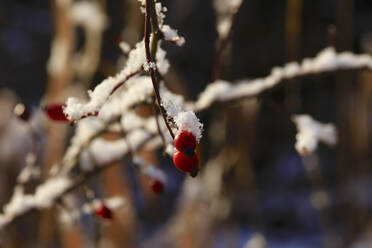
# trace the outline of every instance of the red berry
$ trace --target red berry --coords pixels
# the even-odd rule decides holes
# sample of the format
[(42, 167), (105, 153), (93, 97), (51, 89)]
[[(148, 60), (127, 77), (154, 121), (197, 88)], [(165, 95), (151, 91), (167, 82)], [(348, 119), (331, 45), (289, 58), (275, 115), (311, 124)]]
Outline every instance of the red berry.
[(193, 171), (195, 167), (198, 167), (198, 158), (195, 152), (192, 157), (190, 157), (186, 156), (183, 152), (177, 151), (173, 156), (173, 161), (177, 169), (178, 169), (181, 171), (186, 172), (188, 173)]
[(111, 210), (103, 204), (101, 204), (95, 211), (95, 215), (103, 219), (111, 219), (113, 218), (113, 214)]
[(159, 194), (163, 193), (164, 189), (164, 187), (163, 183), (157, 180), (152, 180), (154, 181), (151, 181), (150, 185), (151, 189), (154, 193)]
[(50, 104), (45, 107), (45, 111), (47, 115), (51, 120), (56, 121), (69, 121), (63, 111), (63, 108), (67, 105), (63, 104)]
[(174, 140), (174, 144), (177, 150), (180, 151), (185, 152), (185, 150), (192, 151), (191, 153), (189, 152), (185, 154), (191, 157), (193, 156), (193, 151), (196, 147), (196, 140), (195, 136), (191, 133), (183, 130), (177, 134)]
[(115, 38), (115, 42), (118, 46), (120, 44), (121, 40), (120, 36), (118, 35), (116, 35)]

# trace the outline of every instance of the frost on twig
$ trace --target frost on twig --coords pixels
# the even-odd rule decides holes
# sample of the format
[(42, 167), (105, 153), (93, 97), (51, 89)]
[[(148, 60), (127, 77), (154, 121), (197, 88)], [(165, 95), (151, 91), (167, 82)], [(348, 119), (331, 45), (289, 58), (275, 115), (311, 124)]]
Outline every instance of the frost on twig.
[(184, 108), (185, 105), (183, 97), (172, 93), (166, 89), (163, 83), (160, 88), (160, 92), (162, 97), (162, 105), (166, 111), (169, 119), (173, 121), (179, 131), (183, 130), (191, 132), (196, 138), (198, 143), (202, 137), (203, 125), (200, 121), (196, 116), (194, 111), (188, 110), (190, 111), (185, 111)]
[[(103, 131), (107, 130), (110, 124), (116, 121), (121, 122), (123, 130), (128, 133), (127, 137), (133, 145), (137, 144), (139, 139), (146, 137), (150, 134), (153, 135), (157, 133), (156, 122), (154, 118), (150, 118), (146, 120), (139, 117), (133, 113), (132, 108), (151, 99), (153, 95), (153, 90), (151, 80), (148, 76), (135, 76), (128, 80), (125, 86), (104, 104), (97, 118), (87, 118), (80, 121), (77, 125), (75, 134), (71, 140), (71, 144), (66, 153), (63, 159), (63, 165), (66, 166), (65, 171), (67, 171), (73, 166), (83, 150), (89, 146), (93, 139), (100, 135)], [(100, 144), (104, 144), (116, 150), (113, 146), (117, 145), (121, 156), (127, 152), (127, 148), (125, 140), (115, 141), (116, 142), (95, 141), (91, 148), (92, 152), (96, 150), (99, 155), (101, 149), (106, 151), (101, 157), (97, 155), (97, 163), (109, 162), (110, 154), (105, 147), (100, 147)], [(88, 170), (92, 169), (92, 161), (86, 163), (82, 163)], [(84, 157), (89, 157), (85, 152)], [(163, 124), (161, 128), (163, 130), (165, 128)], [(105, 154), (108, 158), (102, 158)], [(166, 136), (169, 143), (169, 137)]]
[(162, 34), (163, 32), (164, 40), (169, 41), (174, 43), (178, 46), (183, 46), (185, 42), (185, 41), (184, 37), (178, 35), (178, 31), (174, 29), (173, 29), (168, 25), (163, 25), (161, 28)]
[(217, 29), (218, 33), (221, 38), (227, 37), (232, 25), (233, 19), (234, 14), (237, 12), (243, 0), (228, 0), (230, 1), (222, 0), (214, 0), (214, 5), (217, 15)]
[(122, 40), (119, 44), (119, 47), (124, 54), (128, 54), (130, 52), (130, 48), (131, 49), (129, 44), (123, 41)]
[(34, 194), (25, 194), (24, 191), (23, 186), (16, 186), (12, 197), (9, 203), (6, 204), (3, 208), (3, 214), (0, 214), (0, 230), (14, 219), (32, 209), (42, 209), (51, 207), (54, 203), (56, 199), (60, 197), (63, 193), (67, 191), (71, 185), (72, 182), (67, 178), (63, 177), (56, 177), (49, 179), (45, 182), (37, 187)]
[(278, 84), (283, 80), (312, 74), (316, 74), (339, 70), (365, 68), (372, 70), (372, 57), (366, 54), (358, 55), (348, 52), (337, 53), (334, 48), (328, 47), (323, 50), (314, 58), (305, 58), (301, 63), (295, 62), (288, 63), (281, 67), (276, 67), (272, 68), (270, 75), (263, 78), (259, 78), (251, 80), (247, 79), (238, 81), (234, 84), (224, 81), (219, 80), (215, 83), (209, 84), (205, 90), (200, 95), (195, 105), (194, 109), (198, 111), (209, 107), (213, 103), (217, 101), (222, 102), (233, 100), (241, 98), (254, 97), (266, 90), (272, 88)]
[(110, 77), (101, 82), (94, 90), (88, 92), (90, 98), (89, 102), (85, 103), (81, 103), (75, 98), (69, 98), (66, 103), (67, 106), (65, 107), (64, 112), (70, 120), (75, 121), (100, 111), (101, 107), (105, 104), (111, 94), (127, 80), (135, 74), (140, 71), (142, 67), (146, 60), (145, 58), (144, 45), (143, 41), (136, 44), (136, 48), (129, 53), (127, 63), (125, 67), (117, 74), (113, 77)]
[(125, 87), (106, 102), (101, 109), (99, 113), (98, 118), (106, 123), (123, 115), (135, 106), (142, 103), (146, 103), (152, 97), (153, 93), (152, 85), (151, 80), (148, 76), (135, 76), (127, 81)]
[[(146, 61), (143, 41), (136, 44), (136, 48), (130, 51), (126, 65), (123, 70), (119, 72), (116, 76), (107, 78), (103, 81), (92, 91), (87, 91), (91, 99), (86, 103), (82, 103), (75, 98), (69, 98), (66, 103), (66, 107), (64, 112), (70, 120), (78, 120), (98, 112), (101, 117), (107, 114), (101, 114), (101, 108), (109, 101), (110, 97), (124, 82), (128, 81), (129, 84), (127, 93), (123, 92), (123, 95), (119, 97), (121, 99), (114, 99), (113, 102), (131, 102), (125, 98), (132, 99), (144, 96), (140, 91), (147, 92), (148, 87), (144, 85), (145, 89), (141, 90), (141, 86), (134, 86), (134, 84), (142, 84), (138, 82), (144, 77), (137, 77), (135, 81), (130, 81), (134, 83), (129, 83), (129, 79), (142, 70), (142, 68)], [(165, 56), (166, 56), (166, 52), (159, 45), (156, 56), (157, 60), (157, 68), (160, 73), (164, 74), (168, 71), (169, 63)], [(137, 92), (133, 92), (134, 89)]]
[(38, 179), (41, 175), (41, 171), (39, 167), (35, 166), (35, 163), (37, 159), (36, 154), (32, 153), (28, 153), (26, 156), (26, 164), (24, 168), (22, 169), (17, 178), (17, 182), (20, 184), (24, 184), (28, 182), (32, 179)]
[[(155, 10), (157, 19), (157, 23), (159, 26), (159, 31), (161, 32), (163, 40), (169, 41), (177, 45), (178, 46), (183, 46), (185, 42), (185, 38), (181, 36), (178, 35), (178, 31), (177, 30), (172, 28), (168, 25), (164, 24), (165, 13), (167, 10), (167, 8), (163, 6), (160, 2), (156, 2), (156, 0), (155, 1)], [(141, 4), (141, 9), (144, 14), (146, 12), (145, 8), (146, 2), (146, 0), (138, 0)]]
[(315, 120), (309, 115), (296, 115), (291, 118), (296, 125), (298, 132), (296, 136), (296, 142), (295, 147), (298, 152), (303, 156), (309, 155), (315, 151), (317, 147), (319, 141), (324, 143), (330, 146), (333, 146), (337, 144), (337, 130), (333, 124), (323, 124)]

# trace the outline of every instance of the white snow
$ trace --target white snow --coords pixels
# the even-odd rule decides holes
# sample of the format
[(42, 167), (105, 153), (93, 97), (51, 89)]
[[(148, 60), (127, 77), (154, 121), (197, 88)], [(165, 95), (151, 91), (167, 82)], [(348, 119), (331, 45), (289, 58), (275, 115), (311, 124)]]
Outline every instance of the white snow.
[(196, 111), (208, 108), (213, 103), (217, 101), (227, 101), (245, 97), (252, 97), (256, 96), (262, 92), (277, 85), (283, 80), (310, 74), (316, 74), (343, 69), (352, 69), (365, 68), (372, 69), (372, 57), (369, 55), (358, 55), (348, 52), (336, 53), (333, 47), (328, 47), (317, 54), (317, 56), (313, 58), (305, 58), (301, 63), (295, 62), (288, 63), (281, 67), (276, 67), (272, 68), (270, 75), (263, 78), (259, 78), (251, 80), (247, 79), (241, 80), (233, 84), (228, 82), (219, 80), (208, 85), (206, 89), (200, 94), (198, 99), (194, 106)]
[(214, 0), (214, 7), (216, 11), (217, 17), (217, 30), (220, 37), (226, 37), (232, 25), (232, 19), (231, 17), (236, 13), (240, 6), (242, 2), (242, 0), (228, 0), (230, 1), (222, 0)]
[(16, 186), (13, 195), (11, 199), (3, 208), (3, 214), (0, 214), (0, 229), (10, 222), (15, 218), (21, 215), (34, 208), (41, 209), (51, 207), (57, 198), (61, 196), (71, 185), (71, 181), (67, 178), (63, 177), (55, 177), (49, 179), (45, 182), (37, 187), (34, 194), (24, 194), (24, 190), (22, 186)]
[(126, 141), (123, 139), (112, 141), (107, 141), (101, 138), (98, 138), (93, 141), (90, 146), (89, 150), (93, 159), (97, 166), (104, 166), (119, 160), (123, 158), (123, 157), (128, 151), (128, 147)]
[(108, 122), (127, 112), (131, 108), (136, 105), (145, 102), (149, 100), (153, 94), (153, 88), (151, 78), (147, 76), (136, 76), (129, 79), (126, 83), (122, 90), (111, 97), (102, 107), (99, 113), (98, 118), (106, 122)]
[(36, 158), (37, 160), (36, 154), (32, 153), (28, 153), (25, 160), (26, 164), (24, 168), (22, 169), (17, 178), (17, 182), (22, 184), (27, 183), (30, 179), (34, 178), (35, 179), (39, 178), (41, 174), (41, 172), (40, 168), (35, 166)]
[(46, 208), (51, 207), (55, 200), (57, 198), (63, 194), (71, 185), (71, 180), (65, 177), (54, 177), (56, 178), (51, 178), (49, 179), (44, 183), (40, 185), (36, 188), (36, 191), (33, 197), (34, 198), (36, 207), (41, 208)]
[(185, 130), (191, 132), (196, 138), (198, 143), (202, 137), (203, 125), (200, 121), (196, 116), (195, 112), (191, 111), (192, 110), (186, 111), (183, 110), (184, 100), (182, 96), (172, 93), (163, 85), (161, 85), (160, 90), (160, 94), (162, 98), (162, 105), (166, 111), (169, 118), (173, 120), (176, 125), (179, 132)]
[(160, 74), (164, 75), (167, 73), (170, 66), (169, 62), (166, 58), (166, 53), (161, 47), (161, 42), (159, 42), (158, 45), (156, 56), (157, 63), (157, 67), (160, 73)]
[(87, 28), (88, 29), (101, 31), (105, 29), (107, 25), (107, 18), (101, 8), (96, 2), (88, 1), (78, 1), (73, 4), (69, 13), (72, 20), (74, 22)]
[(141, 70), (142, 67), (146, 60), (145, 57), (144, 42), (142, 41), (136, 44), (136, 48), (130, 51), (127, 62), (126, 66), (118, 73), (114, 77), (109, 77), (101, 82), (93, 91), (88, 91), (90, 99), (87, 103), (82, 103), (75, 98), (68, 98), (64, 112), (69, 120), (78, 120), (87, 115), (99, 112), (102, 107), (108, 99), (112, 93), (114, 89), (127, 80), (133, 74)]
[(144, 70), (148, 72), (151, 70), (149, 69), (156, 70), (156, 63), (152, 62), (145, 62), (143, 66)]
[(84, 204), (81, 208), (82, 212), (86, 214), (91, 214), (96, 210), (102, 205), (102, 203), (111, 210), (114, 210), (119, 209), (123, 207), (127, 204), (127, 200), (124, 197), (120, 196), (113, 196), (113, 197), (101, 199), (95, 199), (92, 201)]
[(185, 42), (185, 41), (184, 37), (179, 36), (177, 30), (173, 29), (168, 25), (163, 25), (161, 29), (162, 33), (163, 31), (164, 38), (165, 40), (173, 42), (178, 46), (183, 46)]
[(203, 125), (197, 117), (193, 111), (180, 111), (174, 118), (174, 120), (179, 130), (179, 131), (184, 130), (192, 133), (196, 138), (197, 142), (199, 142), (202, 136), (203, 126)]
[(296, 142), (295, 147), (298, 152), (302, 155), (307, 155), (313, 153), (316, 149), (319, 141), (324, 143), (330, 146), (333, 146), (337, 144), (337, 130), (333, 124), (323, 124), (315, 120), (309, 115), (296, 115), (291, 118), (296, 125), (298, 132), (296, 136)]
[(119, 44), (119, 46), (123, 53), (125, 54), (129, 53), (130, 49), (130, 45), (127, 43), (123, 41), (122, 40)]

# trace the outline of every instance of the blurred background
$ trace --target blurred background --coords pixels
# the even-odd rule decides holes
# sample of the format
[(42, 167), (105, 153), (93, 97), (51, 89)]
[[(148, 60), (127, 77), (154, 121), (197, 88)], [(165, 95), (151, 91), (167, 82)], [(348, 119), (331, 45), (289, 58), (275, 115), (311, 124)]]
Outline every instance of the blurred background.
[[(169, 156), (162, 156), (161, 151), (141, 151), (141, 156), (159, 165), (169, 177), (162, 196), (154, 195), (148, 188), (146, 179), (137, 174), (125, 161), (107, 170), (89, 183), (99, 197), (122, 196), (127, 200), (125, 208), (118, 211), (112, 223), (101, 225), (98, 240), (93, 216), (85, 215), (77, 222), (61, 224), (56, 209), (31, 214), (0, 233), (0, 239), (5, 247), (239, 247), (251, 248), (272, 247), (372, 247), (372, 148), (372, 73), (363, 69), (315, 75), (289, 80), (256, 98), (213, 107), (198, 116), (205, 125), (204, 137), (198, 151), (201, 157), (201, 175), (194, 179), (186, 177), (175, 169)], [(38, 111), (44, 103), (64, 102), (68, 96), (84, 96), (87, 89), (92, 88), (105, 78), (116, 73), (122, 64), (121, 52), (115, 41), (118, 37), (132, 46), (143, 37), (143, 17), (137, 0), (92, 0), (101, 11), (90, 16), (92, 25), (69, 18), (72, 3), (84, 1), (0, 0), (0, 206), (8, 202), (27, 153), (32, 147), (27, 127), (13, 116), (13, 108), (18, 102), (22, 102)], [(229, 81), (267, 76), (272, 67), (314, 56), (325, 47), (334, 46), (337, 51), (352, 51), (356, 53), (372, 53), (372, 0), (333, 0), (313, 1), (291, 0), (244, 0), (234, 19), (230, 41), (223, 54), (220, 78)], [(171, 44), (162, 44), (172, 67), (165, 78), (168, 87), (191, 101), (212, 81), (219, 36), (216, 29), (217, 16), (211, 0), (163, 0), (168, 9), (165, 22), (177, 30), (187, 41), (181, 49)], [(314, 155), (302, 159), (294, 148), (296, 128), (287, 114), (307, 114), (324, 123), (334, 123), (338, 130), (339, 142), (335, 148), (320, 146)], [(42, 171), (47, 171), (61, 158), (73, 132), (73, 126), (50, 123), (39, 113), (38, 118), (42, 123)], [(84, 203), (79, 190), (70, 200), (78, 205)]]

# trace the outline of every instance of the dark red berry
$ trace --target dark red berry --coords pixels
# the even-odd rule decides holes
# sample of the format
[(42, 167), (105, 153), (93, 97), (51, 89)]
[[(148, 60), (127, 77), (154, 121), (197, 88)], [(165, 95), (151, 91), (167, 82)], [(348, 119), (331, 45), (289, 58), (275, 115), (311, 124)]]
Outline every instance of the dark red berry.
[(187, 156), (193, 157), (194, 150), (196, 147), (196, 139), (194, 135), (187, 131), (183, 130), (177, 134), (174, 140), (174, 144), (176, 149), (179, 151), (185, 152)]
[(157, 180), (152, 180), (154, 181), (151, 181), (150, 185), (151, 189), (154, 193), (159, 194), (163, 193), (164, 189), (164, 187), (163, 183)]
[(47, 115), (51, 120), (56, 121), (69, 121), (63, 111), (63, 108), (67, 105), (63, 104), (50, 104), (45, 107), (45, 111)]
[(103, 204), (101, 204), (95, 211), (95, 215), (100, 218), (105, 219), (111, 219), (113, 218), (113, 214), (111, 210), (106, 206)]
[(183, 152), (177, 151), (173, 156), (173, 161), (177, 169), (178, 169), (181, 171), (189, 173), (193, 172), (195, 167), (198, 167), (198, 158), (195, 152), (192, 157), (190, 157), (186, 156)]
[(119, 45), (121, 41), (120, 37), (121, 36), (117, 35), (115, 37), (115, 42), (119, 47)]
[(14, 110), (14, 114), (20, 119), (24, 121), (28, 121), (30, 118), (32, 113), (30, 108), (26, 105), (22, 103), (18, 103), (15, 107)]

